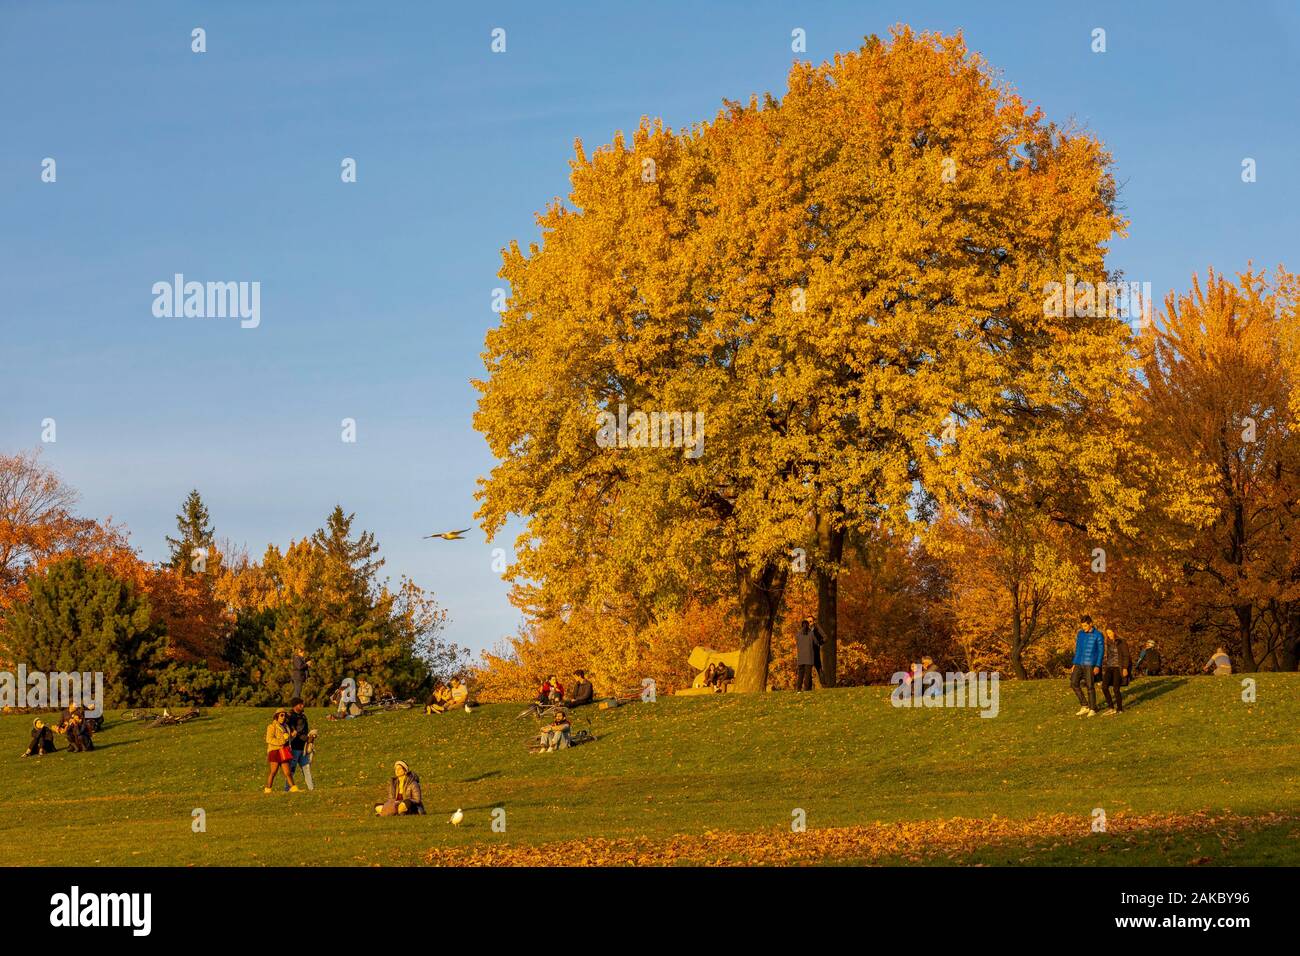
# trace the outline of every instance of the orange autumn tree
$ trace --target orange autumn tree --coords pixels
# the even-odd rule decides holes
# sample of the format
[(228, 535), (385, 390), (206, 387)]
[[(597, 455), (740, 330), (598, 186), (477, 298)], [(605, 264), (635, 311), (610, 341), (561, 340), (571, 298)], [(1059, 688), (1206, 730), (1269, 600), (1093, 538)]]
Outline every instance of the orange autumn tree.
[[(844, 535), (884, 524), (907, 528), (918, 482), (953, 490), (990, 460), (993, 445), (1027, 439), (1040, 407), (1092, 401), (1123, 369), (1122, 323), (1044, 312), (1043, 288), (1070, 275), (1103, 282), (1105, 243), (1121, 229), (1107, 153), (1087, 133), (1059, 128), (1009, 90), (962, 40), (900, 28), (824, 65), (795, 64), (785, 97), (730, 104), (711, 121), (677, 133), (647, 119), (632, 136), (573, 159), (570, 196), (540, 215), (541, 242), (505, 250), (502, 272), (512, 291), (499, 327), (488, 333), (477, 425), (500, 461), (481, 487), (479, 518), (491, 536), (514, 514), (526, 519), (511, 577), (534, 582), (552, 609), (685, 600), (692, 583), (729, 584), (741, 626), (738, 690), (764, 690), (793, 547), (806, 550), (818, 580), (819, 618), (833, 635)], [(704, 425), (701, 447), (634, 441), (645, 424), (628, 417), (663, 410), (695, 414)], [(934, 446), (955, 413), (966, 437), (948, 444), (940, 464)], [(618, 442), (599, 441), (610, 415), (619, 419)]]
[(1163, 316), (1145, 335), (1145, 403), (1151, 446), (1169, 466), (1201, 474), (1210, 497), (1210, 520), (1201, 524), (1187, 522), (1188, 543), (1168, 553), (1191, 646), (1182, 651), (1183, 665), (1204, 661), (1220, 642), (1229, 649), (1238, 668), (1295, 669), (1300, 651), (1300, 443), (1297, 414), (1300, 410), (1300, 277), (1280, 269), (1270, 276), (1252, 269), (1233, 279), (1211, 271), (1204, 282), (1194, 276), (1189, 291), (1167, 296)]

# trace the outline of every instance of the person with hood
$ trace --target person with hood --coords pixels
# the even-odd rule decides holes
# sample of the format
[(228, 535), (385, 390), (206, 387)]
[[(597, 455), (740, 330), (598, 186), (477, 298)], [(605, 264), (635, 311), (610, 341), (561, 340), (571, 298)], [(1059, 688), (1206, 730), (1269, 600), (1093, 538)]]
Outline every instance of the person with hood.
[[(1117, 715), (1123, 713), (1122, 688), (1131, 667), (1131, 660), (1126, 642), (1121, 638), (1117, 638), (1114, 629), (1107, 627), (1104, 632), (1105, 643), (1103, 652), (1102, 685), (1107, 707), (1106, 715)], [(1112, 688), (1115, 694), (1112, 700)]]
[(824, 634), (811, 616), (805, 618), (796, 636), (797, 662), (796, 691), (811, 691), (813, 687), (812, 672), (821, 668), (820, 649), (825, 640)]
[[(1076, 636), (1076, 647), (1074, 656), (1070, 683), (1080, 703), (1080, 707), (1075, 716), (1096, 716), (1096, 695), (1094, 679), (1099, 675), (1104, 656), (1104, 635), (1094, 627), (1090, 616), (1084, 615), (1080, 619), (1081, 627)], [(1086, 699), (1081, 685), (1086, 685), (1087, 691)]]
[(277, 772), (282, 773), (289, 786), (289, 792), (300, 792), (292, 777), (292, 750), (290, 745), (291, 733), (288, 724), (288, 711), (282, 707), (275, 712), (272, 722), (268, 725), (265, 736), (267, 752), (268, 773), (263, 792), (267, 794), (272, 793), (272, 786)]
[(21, 756), (26, 757), (34, 755), (39, 757), (56, 751), (54, 735), (51, 729), (40, 718), (36, 718), (33, 723), (29, 747)]
[(419, 777), (409, 767), (405, 761), (399, 760), (394, 764), (394, 776), (389, 780), (387, 799), (384, 803), (374, 805), (375, 813), (382, 816), (405, 815), (421, 815), (425, 813)]
[(565, 707), (572, 708), (592, 704), (594, 697), (594, 688), (592, 682), (588, 680), (584, 670), (578, 670), (574, 672), (576, 680), (572, 687), (572, 697), (564, 702)]

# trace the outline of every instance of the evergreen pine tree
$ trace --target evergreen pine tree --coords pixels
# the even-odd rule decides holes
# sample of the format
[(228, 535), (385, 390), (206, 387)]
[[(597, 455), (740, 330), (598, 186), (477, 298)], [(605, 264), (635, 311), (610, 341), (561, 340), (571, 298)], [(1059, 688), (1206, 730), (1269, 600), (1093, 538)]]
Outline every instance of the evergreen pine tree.
[(207, 561), (213, 558), (213, 533), (208, 512), (197, 489), (191, 491), (183, 503), (182, 510), (176, 517), (179, 538), (168, 536), (166, 540), (171, 551), (169, 566), (184, 575), (203, 571)]

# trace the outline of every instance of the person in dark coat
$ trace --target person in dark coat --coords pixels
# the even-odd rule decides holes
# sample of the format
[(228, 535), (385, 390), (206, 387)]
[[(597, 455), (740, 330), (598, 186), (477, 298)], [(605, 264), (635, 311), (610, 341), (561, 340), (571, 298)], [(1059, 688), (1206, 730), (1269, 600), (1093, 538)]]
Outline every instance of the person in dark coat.
[(821, 666), (820, 649), (825, 640), (823, 633), (812, 617), (806, 617), (796, 635), (797, 668), (796, 691), (812, 690), (812, 673), (814, 669), (819, 670)]
[(592, 682), (588, 680), (584, 670), (576, 670), (575, 674), (576, 680), (572, 687), (572, 697), (564, 701), (565, 707), (572, 708), (592, 704), (594, 697), (594, 688)]
[(1147, 640), (1132, 667), (1131, 674), (1135, 677), (1139, 675), (1160, 675), (1162, 664), (1160, 655), (1153, 640)]
[(91, 733), (80, 713), (75, 713), (62, 725), (63, 731), (68, 742), (68, 748), (70, 752), (84, 752), (94, 750), (94, 745), (91, 737)]
[(1105, 715), (1117, 715), (1123, 713), (1122, 685), (1132, 666), (1130, 655), (1126, 642), (1122, 638), (1118, 638), (1113, 628), (1105, 628), (1104, 633), (1105, 642), (1103, 652), (1102, 677), (1102, 685), (1107, 708)]
[(38, 717), (34, 721), (29, 746), (21, 756), (26, 757), (34, 755), (39, 756), (55, 752), (56, 749), (54, 735), (51, 729)]
[[(290, 702), (290, 709), (286, 722), (290, 735), (289, 745), (291, 750), (290, 777), (300, 769), (308, 791), (315, 789), (310, 766), (311, 753), (308, 747), (310, 736), (309, 720), (305, 712), (305, 704), (301, 698), (295, 697)], [(285, 790), (290, 788), (286, 783)]]
[(301, 697), (302, 689), (313, 662), (306, 657), (305, 650), (300, 647), (295, 649), (294, 655), (291, 660), (292, 698)]

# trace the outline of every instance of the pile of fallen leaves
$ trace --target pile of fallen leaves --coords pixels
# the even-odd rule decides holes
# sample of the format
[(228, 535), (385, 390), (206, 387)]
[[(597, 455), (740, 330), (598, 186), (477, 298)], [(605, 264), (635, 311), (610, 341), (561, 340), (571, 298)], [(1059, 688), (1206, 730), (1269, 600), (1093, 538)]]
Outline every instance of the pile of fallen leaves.
[[(1091, 817), (1066, 814), (1047, 814), (1016, 820), (1001, 818), (932, 820), (817, 829), (796, 833), (778, 829), (750, 832), (707, 831), (697, 835), (680, 834), (667, 838), (590, 838), (533, 845), (503, 843), (489, 846), (432, 849), (423, 857), (426, 863), (443, 866), (546, 866), (795, 865), (843, 861), (868, 862), (887, 859), (918, 862), (938, 858), (957, 858), (992, 845), (1089, 838), (1091, 831)], [(1123, 840), (1143, 831), (1163, 833), (1212, 833), (1226, 840), (1243, 830), (1300, 820), (1298, 815), (1274, 814), (1253, 817), (1199, 812), (1178, 814), (1115, 814), (1107, 821), (1106, 834)]]

